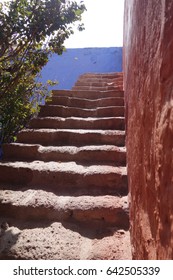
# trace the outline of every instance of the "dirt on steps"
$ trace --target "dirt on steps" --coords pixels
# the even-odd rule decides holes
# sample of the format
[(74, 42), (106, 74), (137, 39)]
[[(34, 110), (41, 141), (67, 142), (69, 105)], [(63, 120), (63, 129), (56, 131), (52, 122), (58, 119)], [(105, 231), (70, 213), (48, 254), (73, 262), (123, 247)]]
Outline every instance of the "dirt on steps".
[(86, 74), (81, 76), (72, 90), (54, 91), (52, 100), (42, 107), (38, 118), (31, 120), (29, 126), (18, 134), (17, 143), (4, 144), (4, 157), (0, 165), (0, 259), (51, 259), (63, 260), (121, 259), (131, 259), (131, 253), (129, 232), (128, 193), (126, 167), (124, 104), (122, 81), (122, 73)]

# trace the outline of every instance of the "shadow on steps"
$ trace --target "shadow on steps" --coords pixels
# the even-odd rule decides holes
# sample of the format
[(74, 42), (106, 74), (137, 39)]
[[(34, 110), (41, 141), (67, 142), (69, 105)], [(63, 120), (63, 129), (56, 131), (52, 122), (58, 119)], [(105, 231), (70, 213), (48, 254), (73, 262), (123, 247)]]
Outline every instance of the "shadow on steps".
[[(19, 229), (11, 227), (10, 226), (8, 223), (3, 221), (0, 222), (1, 226), (0, 231), (0, 259), (3, 260), (9, 259), (8, 257), (3, 258), (3, 255), (6, 255), (6, 251), (8, 251), (16, 244), (19, 237), (21, 233), (21, 231)], [(13, 258), (9, 258), (11, 259), (15, 259), (15, 255)]]

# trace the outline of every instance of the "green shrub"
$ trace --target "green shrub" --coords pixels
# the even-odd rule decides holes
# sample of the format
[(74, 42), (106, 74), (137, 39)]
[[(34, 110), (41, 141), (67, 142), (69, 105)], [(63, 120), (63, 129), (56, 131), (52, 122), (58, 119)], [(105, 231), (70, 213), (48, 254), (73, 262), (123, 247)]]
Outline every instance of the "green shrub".
[[(0, 4), (0, 135), (1, 143), (14, 141), (17, 132), (24, 127), (33, 114), (38, 111), (38, 104), (48, 95), (47, 86), (36, 82), (36, 78), (42, 68), (48, 61), (49, 56), (52, 53), (62, 54), (64, 48), (63, 43), (73, 32), (72, 27), (74, 22), (81, 20), (81, 16), (85, 9), (83, 2), (78, 5), (75, 1), (57, 0), (13, 0), (9, 2)], [(83, 30), (82, 23), (78, 29)]]

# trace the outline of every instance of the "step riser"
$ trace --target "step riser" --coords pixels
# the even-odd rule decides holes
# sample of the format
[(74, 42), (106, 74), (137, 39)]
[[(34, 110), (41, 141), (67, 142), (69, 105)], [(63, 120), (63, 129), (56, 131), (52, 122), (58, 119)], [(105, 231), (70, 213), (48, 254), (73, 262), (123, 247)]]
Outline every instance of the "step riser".
[(24, 186), (30, 188), (39, 188), (49, 191), (61, 192), (66, 195), (70, 189), (73, 193), (80, 192), (80, 194), (89, 194), (95, 191), (101, 194), (104, 189), (108, 195), (110, 192), (114, 192), (120, 195), (125, 193), (127, 195), (127, 176), (115, 173), (90, 173), (81, 174), (77, 173), (57, 170), (54, 171), (50, 170), (41, 170), (33, 169), (22, 167), (15, 168), (10, 166), (1, 166), (0, 173), (0, 178), (1, 184), (8, 185), (13, 185), (13, 189), (15, 189), (15, 184), (18, 188), (19, 186), (23, 187)]
[(38, 130), (36, 131), (23, 131), (19, 133), (17, 139), (19, 143), (38, 144), (44, 145), (46, 146), (50, 145), (55, 146), (60, 146), (65, 145), (69, 146), (74, 145), (80, 146), (89, 145), (110, 145), (125, 146), (125, 135), (110, 135), (95, 133), (87, 133), (81, 134), (73, 132), (72, 133), (63, 131), (64, 132), (42, 132)]
[(90, 99), (91, 100), (105, 98), (124, 97), (124, 92), (122, 91), (108, 90), (110, 91), (78, 91), (70, 90), (72, 91), (66, 90), (52, 90), (53, 96), (62, 96), (78, 98)]
[(82, 120), (68, 119), (59, 120), (55, 118), (37, 118), (32, 120), (31, 119), (29, 126), (31, 128), (43, 128), (62, 129), (69, 129), (73, 127), (73, 129), (89, 129), (108, 130), (124, 130), (125, 128), (124, 118), (111, 119), (109, 119), (103, 120), (105, 119), (100, 119), (92, 121), (86, 120)]
[(124, 115), (124, 107), (113, 107), (99, 108), (95, 110), (86, 110), (78, 108), (66, 107), (59, 106), (55, 105), (47, 105), (43, 106), (42, 105), (39, 115), (39, 117), (44, 117), (49, 116), (54, 117), (52, 116), (68, 117), (72, 117), (70, 116), (77, 117), (81, 117), (85, 118), (92, 117), (116, 117), (118, 116), (123, 117)]
[(54, 97), (53, 95), (52, 100), (52, 101), (47, 102), (47, 104), (58, 105), (66, 106), (71, 107), (75, 107), (87, 109), (94, 109), (98, 107), (115, 106), (124, 106), (124, 99), (122, 98), (108, 98), (92, 100), (72, 98), (66, 97)]
[(104, 207), (97, 209), (90, 209), (86, 210), (78, 209), (71, 209), (67, 208), (63, 209), (54, 209), (46, 207), (21, 206), (19, 207), (9, 203), (5, 204), (0, 204), (0, 212), (3, 213), (4, 218), (10, 218), (19, 220), (25, 222), (32, 220), (33, 221), (42, 221), (65, 222), (63, 221), (70, 222), (83, 222), (87, 223), (88, 222), (92, 223), (93, 222), (98, 224), (96, 225), (113, 225), (120, 228), (127, 229), (129, 228), (129, 222), (128, 213), (121, 208), (109, 209)]
[(96, 164), (103, 163), (108, 163), (114, 165), (126, 166), (126, 153), (121, 151), (111, 151), (113, 150), (107, 151), (95, 150), (76, 151), (76, 153), (71, 153), (67, 151), (66, 152), (59, 150), (61, 151), (54, 151), (56, 150), (50, 151), (49, 149), (45, 150), (45, 149), (38, 146), (25, 146), (9, 145), (5, 145), (3, 146), (4, 156), (3, 160), (32, 161), (38, 160), (47, 162), (50, 161), (59, 161), (66, 162), (71, 161)]

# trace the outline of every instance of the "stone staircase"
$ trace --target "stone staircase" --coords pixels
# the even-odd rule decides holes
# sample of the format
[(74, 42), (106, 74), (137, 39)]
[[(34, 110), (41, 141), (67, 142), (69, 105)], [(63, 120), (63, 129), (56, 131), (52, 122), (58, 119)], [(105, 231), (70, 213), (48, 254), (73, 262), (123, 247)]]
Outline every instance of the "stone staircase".
[(114, 73), (110, 74), (86, 74), (82, 75), (71, 90), (54, 90), (52, 100), (42, 106), (38, 117), (30, 121), (29, 126), (18, 134), (16, 143), (7, 144), (3, 145), (4, 155), (3, 160), (0, 164), (0, 221), (1, 225), (0, 240), (0, 259), (130, 259), (129, 222), (127, 196), (128, 192), (127, 187), (124, 108), (124, 95), (122, 87), (122, 73)]

